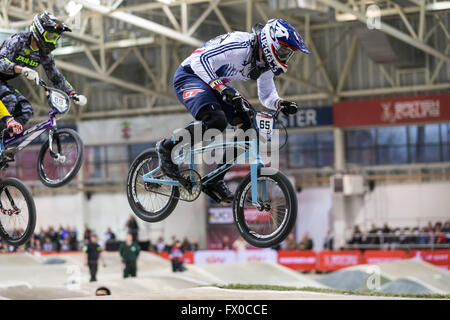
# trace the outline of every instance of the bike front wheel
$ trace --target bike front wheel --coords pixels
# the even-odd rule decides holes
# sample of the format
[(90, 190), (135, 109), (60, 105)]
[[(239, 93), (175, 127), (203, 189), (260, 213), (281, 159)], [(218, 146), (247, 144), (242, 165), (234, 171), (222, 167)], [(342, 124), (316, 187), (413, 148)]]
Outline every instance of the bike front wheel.
[[(166, 184), (150, 183), (144, 182), (143, 176), (159, 167), (159, 160), (158, 155), (155, 149), (148, 149), (140, 154), (134, 161), (129, 171), (127, 179), (127, 196), (129, 204), (134, 213), (141, 219), (147, 222), (158, 222), (169, 216), (175, 208), (178, 202), (180, 195), (178, 187)], [(169, 179), (160, 172), (153, 176), (158, 179)]]
[(14, 246), (19, 246), (27, 242), (33, 235), (36, 223), (36, 210), (33, 198), (27, 187), (20, 181), (14, 178), (10, 178), (0, 181), (0, 237), (8, 244)]
[(250, 244), (256, 247), (265, 248), (276, 246), (284, 240), (291, 231), (295, 223), (297, 215), (297, 199), (295, 191), (287, 177), (277, 170), (274, 174), (259, 175), (257, 179), (257, 197), (258, 205), (252, 203), (252, 185), (250, 173), (247, 175), (237, 188), (233, 206), (234, 219), (240, 233), (245, 240)]
[(38, 156), (37, 169), (39, 178), (44, 185), (48, 187), (59, 187), (64, 185), (71, 181), (78, 172), (83, 162), (84, 150), (83, 142), (77, 133), (71, 129), (58, 129), (53, 133), (52, 144), (52, 153), (50, 150), (50, 139), (47, 140), (41, 148)]

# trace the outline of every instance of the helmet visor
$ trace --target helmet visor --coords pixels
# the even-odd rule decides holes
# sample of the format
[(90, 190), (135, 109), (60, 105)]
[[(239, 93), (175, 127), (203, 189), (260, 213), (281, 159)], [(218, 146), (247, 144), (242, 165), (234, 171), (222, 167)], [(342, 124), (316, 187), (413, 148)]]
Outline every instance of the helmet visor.
[(293, 50), (289, 47), (282, 45), (279, 48), (276, 53), (278, 58), (283, 62), (286, 63), (291, 58), (294, 53), (294, 50)]
[(56, 44), (56, 41), (60, 38), (61, 34), (49, 31), (45, 31), (43, 35), (44, 38), (46, 42), (53, 43), (51, 44)]

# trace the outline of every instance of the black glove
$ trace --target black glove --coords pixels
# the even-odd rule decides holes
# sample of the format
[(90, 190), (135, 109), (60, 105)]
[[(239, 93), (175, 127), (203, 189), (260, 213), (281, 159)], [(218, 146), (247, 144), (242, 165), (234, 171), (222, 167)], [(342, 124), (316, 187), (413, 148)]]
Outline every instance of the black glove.
[(284, 101), (282, 100), (280, 103), (281, 112), (287, 116), (291, 115), (289, 114), (293, 114), (297, 113), (298, 109), (298, 105), (294, 102)]
[(232, 88), (228, 87), (227, 87), (220, 92), (220, 93), (224, 102), (233, 106), (240, 106), (242, 103), (242, 98), (237, 91)]

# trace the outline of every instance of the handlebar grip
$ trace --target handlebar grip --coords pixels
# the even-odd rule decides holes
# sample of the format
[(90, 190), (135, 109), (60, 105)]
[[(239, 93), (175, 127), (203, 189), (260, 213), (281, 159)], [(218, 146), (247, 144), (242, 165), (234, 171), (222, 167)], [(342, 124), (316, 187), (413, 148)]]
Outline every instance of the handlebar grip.
[(1, 136), (2, 141), (5, 137), (7, 133), (11, 133), (13, 132), (13, 128), (6, 128), (2, 130), (1, 135)]

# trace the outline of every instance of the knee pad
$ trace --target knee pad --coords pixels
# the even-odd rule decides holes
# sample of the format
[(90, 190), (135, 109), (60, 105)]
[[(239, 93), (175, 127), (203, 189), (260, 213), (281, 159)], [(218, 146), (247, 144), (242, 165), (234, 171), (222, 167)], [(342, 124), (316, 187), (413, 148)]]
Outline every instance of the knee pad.
[(218, 111), (208, 113), (202, 120), (204, 122), (206, 129), (217, 129), (221, 132), (225, 130), (228, 124), (228, 122), (225, 114), (222, 110), (218, 110)]

